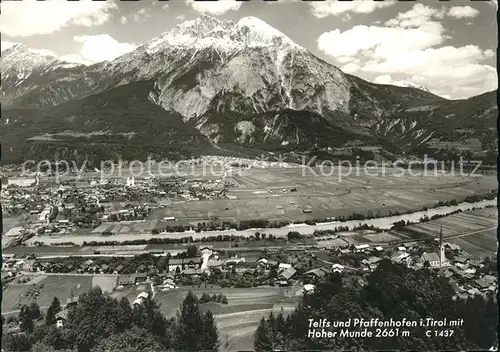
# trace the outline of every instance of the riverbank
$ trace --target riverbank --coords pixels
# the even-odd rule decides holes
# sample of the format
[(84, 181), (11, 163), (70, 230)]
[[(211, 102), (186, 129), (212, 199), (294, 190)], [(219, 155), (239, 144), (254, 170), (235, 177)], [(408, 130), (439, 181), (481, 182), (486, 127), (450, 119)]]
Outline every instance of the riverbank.
[(445, 216), (460, 211), (467, 211), (471, 210), (497, 206), (497, 198), (490, 200), (485, 200), (473, 203), (462, 203), (452, 206), (443, 206), (407, 214), (362, 220), (338, 221), (319, 223), (313, 225), (301, 224), (293, 224), (278, 228), (254, 228), (240, 231), (234, 230), (208, 231), (194, 232), (196, 231), (173, 232), (146, 235), (120, 234), (110, 236), (86, 235), (73, 235), (71, 234), (59, 236), (37, 236), (27, 241), (26, 245), (34, 245), (36, 242), (48, 245), (56, 245), (62, 243), (72, 243), (75, 245), (82, 245), (89, 242), (103, 242), (108, 241), (119, 242), (139, 240), (162, 239), (175, 239), (190, 238), (194, 241), (200, 241), (204, 238), (222, 236), (237, 236), (246, 238), (255, 236), (256, 232), (271, 234), (277, 238), (285, 238), (290, 231), (295, 231), (305, 235), (311, 235), (317, 230), (343, 231), (366, 227), (371, 227), (386, 230), (391, 229), (395, 223), (404, 221), (405, 224), (416, 223), (426, 218), (430, 219), (435, 216)]

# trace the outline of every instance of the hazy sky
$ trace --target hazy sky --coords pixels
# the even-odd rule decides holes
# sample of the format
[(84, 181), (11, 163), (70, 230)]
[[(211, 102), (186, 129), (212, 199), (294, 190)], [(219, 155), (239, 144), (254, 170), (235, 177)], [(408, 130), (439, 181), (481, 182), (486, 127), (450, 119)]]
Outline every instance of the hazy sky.
[(389, 1), (379, 2), (358, 0), (350, 2), (327, 1), (310, 3), (289, 0), (267, 3), (261, 0), (242, 2), (226, 0), (216, 2), (170, 1), (147, 0), (126, 2), (110, 1), (105, 2), (52, 0), (40, 1), (25, 0), (1, 2), (2, 50), (14, 43), (22, 43), (33, 49), (49, 51), (65, 60), (87, 63), (110, 60), (167, 31), (183, 21), (195, 19), (202, 13), (235, 21), (247, 16), (258, 17), (279, 30), (316, 55), (347, 72), (375, 82), (388, 84), (403, 80), (423, 85), (443, 97), (464, 98), (497, 89), (496, 56), (497, 39), (496, 18), (496, 2), (453, 1), (445, 2), (432, 1), (402, 2)]

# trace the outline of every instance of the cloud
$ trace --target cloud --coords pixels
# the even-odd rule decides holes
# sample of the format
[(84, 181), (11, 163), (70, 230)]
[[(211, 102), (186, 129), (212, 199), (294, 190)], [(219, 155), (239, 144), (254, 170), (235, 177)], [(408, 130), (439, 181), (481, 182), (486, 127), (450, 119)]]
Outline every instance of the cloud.
[(180, 15), (176, 16), (176, 19), (180, 21), (184, 21), (186, 17), (184, 16), (186, 15)]
[(345, 13), (351, 12), (363, 14), (374, 12), (375, 10), (388, 7), (393, 5), (397, 2), (391, 0), (387, 1), (380, 2), (376, 2), (372, 0), (359, 0), (355, 1), (347, 1), (343, 2), (337, 1), (332, 1), (314, 2), (310, 3), (310, 8), (313, 15), (318, 18), (324, 18), (330, 16), (336, 16)]
[(343, 32), (337, 29), (321, 34), (317, 41), (318, 49), (330, 57), (343, 71), (350, 73), (354, 72), (366, 79), (390, 82), (408, 81), (428, 87), (431, 91), (441, 95), (447, 95), (457, 98), (464, 98), (497, 88), (497, 77), (495, 67), (483, 63), (487, 60), (493, 58), (495, 53), (491, 49), (485, 50), (476, 45), (450, 46), (442, 45), (450, 38), (442, 24), (435, 20), (448, 14), (442, 9), (437, 9), (417, 3), (411, 10), (400, 14), (383, 25), (373, 26), (357, 25)]
[(167, 8), (168, 10), (169, 6), (168, 4), (164, 4), (162, 7), (162, 9), (166, 10)]
[(454, 6), (449, 9), (449, 10), (447, 14), (451, 17), (458, 18), (468, 18), (475, 17), (479, 14), (478, 10), (473, 8), (470, 6)]
[(444, 29), (440, 24), (432, 23), (418, 29), (394, 27), (367, 26), (359, 25), (343, 32), (337, 29), (332, 31), (321, 34), (317, 41), (318, 47), (324, 53), (332, 57), (341, 56), (353, 56), (368, 50), (372, 51), (374, 55), (379, 57), (392, 56), (402, 52), (406, 52), (411, 49), (421, 49), (442, 43), (444, 39), (443, 35)]
[(110, 61), (137, 48), (137, 45), (130, 43), (121, 43), (117, 41), (112, 37), (107, 34), (100, 34), (102, 35), (97, 35), (75, 36), (73, 39), (77, 42), (82, 44), (82, 48), (79, 54), (83, 60), (93, 63), (109, 60)]
[(152, 13), (152, 12), (151, 8), (142, 8), (133, 14), (128, 16), (123, 16), (119, 19), (121, 24), (126, 24), (130, 22), (130, 21), (137, 22), (143, 22), (150, 17), (151, 17)]
[(134, 14), (133, 13), (132, 19), (136, 22), (140, 22), (145, 20), (151, 16), (151, 8), (141, 8), (141, 9)]
[(347, 73), (352, 73), (356, 72), (360, 70), (360, 66), (354, 63), (349, 63), (345, 65), (340, 69), (343, 71)]
[(443, 8), (439, 10), (435, 8), (418, 3), (412, 9), (404, 13), (399, 13), (397, 17), (386, 22), (385, 25), (388, 26), (398, 26), (406, 28), (411, 27), (418, 27), (424, 25), (429, 22), (435, 19), (442, 19), (445, 14), (445, 9)]
[(242, 3), (241, 1), (230, 0), (208, 1), (201, 1), (187, 0), (187, 4), (192, 7), (193, 10), (203, 14), (209, 14), (217, 16), (221, 15), (231, 10), (236, 12), (241, 7)]
[(88, 27), (102, 25), (110, 19), (112, 10), (117, 9), (117, 4), (113, 1), (98, 1), (82, 0), (77, 2), (59, 1), (16, 1), (2, 2), (1, 7), (2, 15), (2, 32), (13, 37), (27, 37), (38, 34), (49, 34), (71, 25), (84, 26)]

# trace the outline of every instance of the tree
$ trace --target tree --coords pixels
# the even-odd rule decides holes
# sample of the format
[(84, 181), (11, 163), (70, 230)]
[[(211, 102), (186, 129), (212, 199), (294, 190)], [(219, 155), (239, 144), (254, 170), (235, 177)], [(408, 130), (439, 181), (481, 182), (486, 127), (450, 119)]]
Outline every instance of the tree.
[(68, 313), (68, 318), (65, 326), (69, 333), (68, 337), (70, 344), (78, 348), (79, 351), (87, 351), (93, 348), (102, 339), (104, 339), (113, 334), (118, 333), (123, 331), (123, 310), (118, 300), (112, 298), (102, 292), (101, 288), (96, 287), (83, 294), (79, 298), (78, 305), (72, 308)]
[(55, 324), (55, 317), (57, 313), (61, 311), (61, 307), (59, 299), (55, 296), (49, 307), (47, 311), (46, 320), (46, 324), (50, 325)]
[(273, 348), (271, 338), (271, 332), (269, 326), (264, 317), (262, 317), (258, 327), (254, 335), (254, 348), (256, 352), (264, 352), (273, 351)]
[(208, 294), (204, 292), (201, 297), (199, 301), (201, 303), (206, 303), (211, 301), (211, 297)]
[(190, 290), (182, 304), (180, 312), (177, 319), (177, 325), (175, 342), (176, 350), (185, 351), (198, 351), (202, 349), (203, 345), (203, 320), (199, 309), (198, 300)]
[[(350, 280), (341, 280), (339, 275), (329, 274), (316, 285), (317, 289), (315, 295), (304, 295), (301, 302), (295, 310), (286, 320), (284, 325), (281, 317), (270, 315), (268, 319), (260, 324), (255, 336), (255, 350), (262, 351), (273, 349), (290, 350), (430, 350), (460, 350), (489, 349), (497, 340), (496, 324), (498, 308), (492, 297), (486, 298), (479, 296), (465, 300), (454, 299), (455, 292), (448, 280), (429, 270), (414, 270), (400, 264), (393, 264), (389, 259), (383, 259), (375, 270), (366, 277), (366, 282), (360, 283), (358, 272), (349, 275)], [(410, 337), (396, 337), (389, 339), (367, 338), (358, 338), (354, 337), (339, 339), (318, 338), (312, 339), (307, 336), (309, 318), (326, 318), (330, 321), (344, 321), (354, 316), (367, 320), (376, 319), (380, 321), (405, 318), (409, 321), (418, 321), (429, 316), (436, 320), (464, 318), (463, 325), (455, 328), (453, 337), (448, 339), (427, 339), (423, 331), (414, 331)]]
[(302, 238), (302, 235), (298, 232), (294, 231), (290, 231), (289, 233), (288, 231), (287, 237), (289, 241), (298, 240)]
[(41, 315), (39, 306), (38, 305), (36, 302), (32, 302), (29, 307), (30, 312), (33, 319), (35, 320), (39, 319)]
[(278, 277), (278, 273), (276, 268), (274, 267), (272, 267), (269, 272), (269, 277), (273, 279), (279, 278)]
[(8, 351), (14, 351), (19, 352), (30, 351), (32, 345), (28, 337), (23, 332), (18, 334), (7, 334), (2, 337), (2, 348)]
[(42, 342), (37, 342), (31, 347), (30, 352), (78, 352), (74, 349), (62, 349), (56, 348), (50, 345), (46, 344)]
[(207, 351), (218, 351), (220, 344), (217, 327), (215, 323), (214, 318), (211, 312), (207, 311), (203, 317), (203, 331), (202, 350)]
[(195, 257), (197, 255), (198, 249), (196, 245), (189, 245), (187, 248), (187, 257), (190, 258)]
[(32, 338), (39, 343), (45, 346), (50, 346), (57, 350), (67, 347), (67, 345), (62, 330), (54, 325), (49, 325), (43, 324), (45, 325), (40, 325), (35, 328), (33, 333)]
[(23, 305), (19, 314), (20, 326), (21, 331), (30, 333), (34, 330), (34, 325), (32, 313), (27, 305)]
[(175, 270), (175, 272), (176, 274), (180, 274), (181, 272), (180, 266), (177, 266)]
[(132, 319), (132, 308), (130, 304), (130, 303), (126, 297), (122, 297), (122, 298), (119, 303), (117, 313), (117, 328), (120, 330), (124, 330), (130, 328)]
[(99, 342), (92, 350), (92, 352), (133, 352), (137, 351), (146, 352), (156, 352), (164, 350), (164, 348), (156, 336), (146, 329), (135, 326), (123, 332), (113, 334)]

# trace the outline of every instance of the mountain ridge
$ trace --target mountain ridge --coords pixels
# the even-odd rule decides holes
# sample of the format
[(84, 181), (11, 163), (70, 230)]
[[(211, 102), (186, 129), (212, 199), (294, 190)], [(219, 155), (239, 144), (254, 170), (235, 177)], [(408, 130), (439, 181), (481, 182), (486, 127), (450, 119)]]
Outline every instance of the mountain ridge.
[[(33, 131), (22, 125), (12, 112), (21, 109), (53, 111), (53, 119), (66, 119), (58, 111), (58, 105), (69, 106), (66, 111), (74, 115), (80, 100), (90, 104), (101, 104), (103, 96), (125, 101), (132, 100), (142, 107), (141, 114), (156, 105), (170, 116), (177, 116), (175, 125), (180, 129), (179, 118), (192, 136), (201, 134), (206, 143), (224, 143), (253, 146), (326, 147), (339, 147), (348, 142), (337, 131), (344, 133), (352, 140), (364, 140), (384, 145), (393, 142), (395, 150), (411, 151), (432, 138), (441, 138), (449, 133), (431, 131), (433, 125), (446, 121), (455, 126), (466, 122), (467, 118), (459, 113), (450, 119), (451, 112), (441, 116), (439, 111), (445, 111), (456, 102), (417, 88), (376, 84), (345, 73), (296, 44), (283, 34), (257, 18), (246, 17), (236, 22), (216, 19), (206, 15), (194, 20), (185, 22), (112, 61), (87, 66), (41, 65), (32, 67), (29, 75), (23, 80), (13, 80), (16, 67), (2, 54), (2, 75), (10, 77), (4, 82), (3, 105), (9, 117), (9, 130), (20, 129), (22, 139), (33, 141)], [(484, 98), (476, 98), (483, 104), (473, 111), (480, 120), (488, 124), (484, 128), (474, 123), (474, 132), (467, 137), (489, 139), (482, 146), (492, 147), (488, 130), (492, 119), (497, 113)], [(132, 116), (117, 111), (101, 112), (104, 130), (112, 130), (111, 118), (134, 120)], [(134, 124), (127, 120), (122, 124), (130, 126), (132, 132), (145, 136), (145, 125)], [(84, 113), (81, 121), (95, 121)], [(475, 106), (474, 96), (471, 101), (462, 104)], [(56, 126), (47, 125), (47, 134)], [(144, 101), (138, 101), (133, 95), (139, 95)], [(93, 115), (100, 110), (89, 108)], [(91, 133), (82, 126), (84, 133)]]

